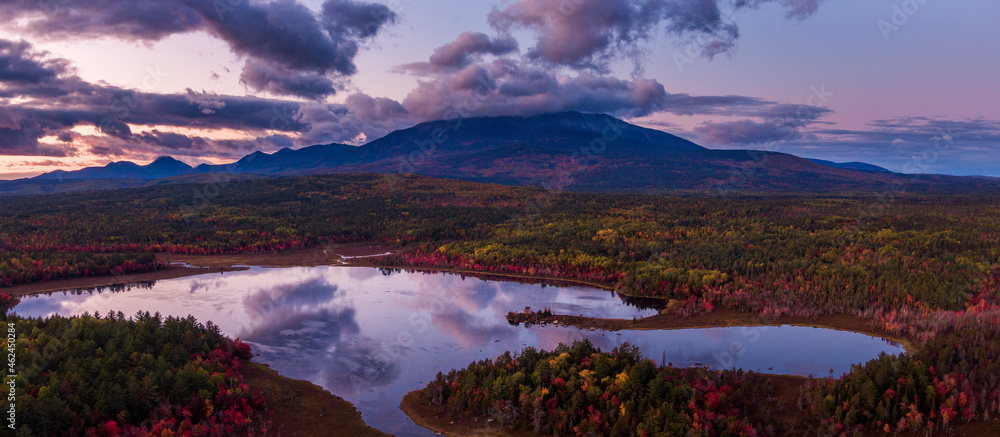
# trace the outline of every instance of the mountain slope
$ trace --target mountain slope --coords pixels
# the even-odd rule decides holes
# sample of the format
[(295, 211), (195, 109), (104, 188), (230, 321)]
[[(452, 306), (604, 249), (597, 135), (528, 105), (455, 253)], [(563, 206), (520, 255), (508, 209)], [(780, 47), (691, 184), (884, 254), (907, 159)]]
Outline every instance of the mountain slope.
[(570, 112), (526, 117), (484, 117), (428, 122), (397, 131), (359, 147), (338, 144), (318, 145), (296, 150), (283, 149), (271, 154), (256, 152), (230, 164), (190, 167), (164, 157), (146, 167), (124, 162), (73, 172), (55, 172), (40, 176), (39, 180), (101, 179), (170, 177), (167, 181), (186, 180), (175, 176), (221, 172), (273, 176), (290, 176), (342, 172), (409, 173), (474, 181), (582, 191), (660, 192), (665, 191), (825, 192), (862, 190), (874, 193), (904, 181), (911, 190), (950, 190), (1000, 186), (1000, 178), (969, 178), (935, 175), (901, 175), (863, 163), (842, 164), (806, 159), (782, 153), (739, 150), (712, 150), (667, 133), (630, 124), (607, 115)]
[(200, 173), (220, 172), (271, 175), (287, 174), (298, 172), (303, 172), (323, 166), (321, 163), (357, 149), (357, 147), (334, 143), (325, 145), (316, 145), (294, 150), (289, 148), (284, 148), (272, 154), (263, 153), (258, 151), (244, 157), (233, 163), (221, 165), (212, 165), (202, 164), (195, 168), (193, 172)]
[(192, 172), (192, 167), (173, 158), (164, 156), (157, 159), (148, 165), (142, 166), (126, 161), (108, 163), (105, 167), (95, 167), (87, 168), (76, 171), (65, 171), (59, 170), (38, 176), (33, 179), (44, 180), (69, 180), (92, 179), (141, 179), (150, 180), (186, 174)]
[(879, 166), (862, 162), (852, 162), (838, 163), (836, 162), (818, 159), (808, 159), (811, 161), (823, 165), (839, 168), (843, 168), (870, 171), (889, 172), (889, 170)]

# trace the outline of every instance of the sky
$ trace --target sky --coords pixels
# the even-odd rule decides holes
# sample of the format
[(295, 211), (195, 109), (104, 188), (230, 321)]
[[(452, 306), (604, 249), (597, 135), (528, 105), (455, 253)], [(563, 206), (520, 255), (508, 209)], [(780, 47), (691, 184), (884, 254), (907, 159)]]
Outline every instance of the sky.
[(564, 111), (607, 113), (640, 125), (670, 132), (710, 148), (772, 150), (840, 162), (863, 161), (901, 172), (1000, 176), (1000, 27), (992, 22), (1000, 13), (1000, 2), (981, 0), (577, 0), (389, 0), (382, 2), (331, 0), (1, 0), (0, 27), (0, 179), (10, 179), (125, 160), (142, 164), (167, 154), (190, 164), (230, 162), (256, 150), (267, 152), (327, 143), (363, 144), (395, 130), (426, 121), (457, 117), (537, 114)]

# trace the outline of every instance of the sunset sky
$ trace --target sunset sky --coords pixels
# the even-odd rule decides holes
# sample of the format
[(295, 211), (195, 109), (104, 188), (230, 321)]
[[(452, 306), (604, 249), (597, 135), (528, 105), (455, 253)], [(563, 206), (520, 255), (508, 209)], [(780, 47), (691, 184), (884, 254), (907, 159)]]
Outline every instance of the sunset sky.
[(166, 154), (191, 164), (228, 162), (251, 152), (338, 142), (358, 145), (419, 122), (459, 116), (528, 115), (571, 110), (608, 113), (637, 124), (670, 132), (711, 148), (765, 149), (836, 161), (865, 161), (895, 171), (1000, 176), (1000, 25), (1000, 2), (985, 0), (529, 0), (390, 0), (384, 3), (339, 0), (0, 0), (0, 178), (8, 179), (123, 160), (145, 163)]

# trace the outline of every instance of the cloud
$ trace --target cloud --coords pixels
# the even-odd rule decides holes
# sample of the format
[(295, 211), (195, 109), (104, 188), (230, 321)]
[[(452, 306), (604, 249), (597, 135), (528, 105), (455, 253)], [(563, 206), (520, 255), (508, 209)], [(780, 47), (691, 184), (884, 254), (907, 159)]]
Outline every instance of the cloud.
[(298, 71), (282, 67), (278, 64), (256, 59), (250, 59), (245, 64), (240, 77), (241, 83), (258, 92), (263, 91), (278, 95), (286, 95), (318, 100), (336, 92), (333, 80), (321, 73), (306, 71)]
[(20, 128), (20, 118), (16, 115), (9, 109), (5, 107), (0, 107), (0, 129), (16, 129)]
[(398, 18), (397, 14), (388, 7), (380, 4), (370, 3), (348, 0), (327, 0), (322, 6), (322, 15), (325, 26), (332, 39), (336, 35), (361, 38), (373, 37), (387, 25), (396, 22)]
[(43, 160), (41, 161), (26, 161), (17, 165), (32, 166), (60, 166), (64, 164), (58, 161), (50, 160)]
[(463, 32), (454, 41), (436, 49), (430, 58), (429, 62), (433, 67), (460, 68), (468, 65), (472, 56), (480, 54), (505, 55), (516, 51), (518, 47), (516, 40), (510, 37), (504, 37), (492, 39), (483, 33), (475, 32)]
[[(791, 18), (795, 18), (801, 20), (807, 18), (818, 10), (820, 4), (824, 0), (777, 0), (786, 10), (786, 17)], [(736, 7), (756, 7), (764, 3), (772, 2), (775, 0), (737, 0)]]
[[(87, 83), (74, 74), (67, 61), (33, 49), (29, 42), (0, 40), (0, 94), (4, 98), (20, 98), (19, 102), (0, 107), (0, 155), (72, 156), (82, 149), (102, 155), (116, 155), (134, 153), (158, 155), (166, 153), (201, 153), (207, 156), (238, 157), (240, 153), (262, 148), (293, 145), (288, 136), (268, 134), (275, 131), (295, 134), (308, 128), (294, 119), (302, 103), (251, 97), (239, 97), (187, 90), (186, 94), (143, 93), (102, 84)], [(167, 126), (200, 129), (228, 129), (248, 133), (248, 140), (219, 141), (157, 130), (134, 135), (132, 126)], [(107, 136), (82, 135), (69, 130), (77, 126), (91, 126)], [(38, 140), (53, 135), (61, 144), (43, 143)]]
[(849, 130), (843, 129), (828, 129), (816, 130), (815, 134), (852, 142), (875, 143), (899, 145), (900, 141), (911, 146), (927, 143), (934, 140), (949, 140), (1000, 144), (1000, 121), (980, 118), (960, 120), (953, 120), (941, 118), (917, 117), (903, 117), (894, 119), (876, 120), (868, 123), (868, 129)]
[(1000, 176), (995, 158), (1000, 155), (1000, 120), (976, 119), (961, 120), (921, 117), (904, 117), (900, 118), (872, 121), (863, 129), (810, 129), (803, 138), (786, 142), (781, 151), (802, 156), (832, 160), (837, 162), (862, 161), (882, 166), (894, 171), (928, 173), (939, 173)]
[(435, 50), (428, 61), (405, 64), (394, 67), (393, 72), (425, 76), (453, 72), (463, 68), (485, 55), (501, 56), (517, 52), (518, 48), (517, 41), (509, 36), (491, 38), (486, 34), (478, 32), (462, 32), (455, 40), (437, 48)]
[(798, 139), (803, 137), (794, 127), (773, 122), (758, 122), (750, 120), (741, 120), (732, 122), (712, 122), (704, 123), (693, 130), (703, 144), (724, 146), (729, 145), (738, 145), (759, 144), (777, 141), (782, 141)]
[(520, 28), (532, 30), (537, 36), (538, 40), (535, 46), (529, 50), (528, 56), (534, 59), (541, 59), (554, 64), (605, 70), (609, 59), (615, 56), (614, 52), (629, 51), (638, 41), (648, 39), (653, 28), (664, 16), (665, 2), (656, 0), (642, 1), (616, 0), (520, 0), (502, 9), (496, 8), (489, 14), (489, 24), (495, 29), (505, 33)]
[(431, 69), (401, 103), (407, 112), (419, 121), (466, 116), (532, 115), (555, 112), (570, 111), (605, 113), (625, 117), (638, 117), (657, 112), (667, 112), (679, 115), (713, 115), (749, 117), (781, 120), (785, 125), (801, 126), (812, 122), (833, 111), (815, 106), (784, 104), (746, 96), (699, 96), (681, 93), (668, 93), (659, 81), (638, 76), (627, 79), (585, 71), (574, 74), (563, 74), (529, 60), (498, 58), (490, 62), (472, 63), (458, 69)]
[(428, 120), (468, 116), (527, 115), (567, 111), (602, 112), (631, 116), (639, 116), (663, 109), (667, 94), (662, 85), (654, 80), (639, 78), (627, 80), (584, 73), (574, 76), (560, 76), (537, 68), (501, 63), (487, 66), (470, 65), (457, 73), (422, 82), (403, 100), (403, 105), (409, 113), (422, 120)]
[(354, 61), (363, 39), (370, 38), (386, 25), (396, 21), (396, 14), (383, 5), (346, 0), (326, 0), (319, 15), (294, 0), (278, 0), (271, 2), (221, 2), (217, 0), (96, 0), (81, 2), (42, 2), (31, 0), (11, 0), (0, 5), (0, 10), (8, 23), (4, 27), (35, 36), (56, 39), (115, 37), (126, 40), (156, 41), (174, 34), (196, 31), (205, 31), (225, 41), (233, 52), (248, 59), (240, 80), (254, 90), (317, 99), (335, 93), (331, 77), (348, 77), (358, 72)]
[[(239, 79), (249, 90), (308, 99), (310, 103), (245, 96), (231, 96), (188, 90), (182, 94), (141, 93), (104, 84), (89, 83), (77, 77), (67, 61), (33, 50), (30, 43), (0, 40), (0, 98), (20, 97), (21, 102), (0, 110), (0, 154), (28, 153), (61, 156), (82, 151), (107, 155), (184, 154), (235, 158), (248, 151), (337, 142), (361, 143), (418, 122), (466, 116), (530, 115), (566, 111), (606, 113), (622, 117), (638, 117), (661, 112), (683, 115), (719, 115), (769, 120), (785, 118), (788, 125), (804, 127), (830, 111), (801, 105), (787, 105), (744, 96), (700, 96), (668, 92), (660, 82), (637, 75), (626, 79), (608, 75), (603, 67), (621, 53), (640, 56), (642, 42), (661, 29), (673, 34), (739, 34), (726, 29), (731, 18), (712, 0), (571, 0), (567, 1), (519, 0), (503, 9), (495, 8), (488, 18), (497, 35), (466, 31), (436, 49), (426, 61), (399, 66), (396, 71), (418, 76), (418, 85), (401, 101), (355, 93), (342, 104), (328, 104), (322, 100), (342, 88), (357, 70), (354, 60), (362, 44), (399, 18), (384, 5), (344, 0), (326, 0), (315, 13), (293, 0), (231, 4), (205, 0), (177, 0), (123, 2), (95, 0), (40, 13), (39, 2), (13, 1), (0, 6), (18, 19), (7, 24), (32, 35), (58, 27), (49, 38), (107, 35), (123, 39), (149, 41), (179, 32), (205, 31), (225, 41), (233, 51), (246, 59)], [(704, 125), (703, 133), (721, 141), (727, 127), (732, 141), (767, 137), (766, 123)], [(174, 128), (230, 130), (242, 134), (242, 139), (218, 140), (170, 129)], [(512, 33), (526, 28), (537, 36), (537, 43), (522, 56)], [(783, 0), (790, 16), (804, 17), (811, 7)], [(82, 135), (69, 130), (82, 125), (96, 126), (103, 135)], [(764, 1), (738, 1), (733, 8), (756, 7)], [(56, 136), (60, 145), (38, 142), (45, 136)]]
[(534, 33), (539, 41), (527, 52), (531, 58), (557, 65), (606, 71), (611, 60), (624, 57), (632, 59), (640, 67), (642, 51), (640, 43), (648, 41), (660, 29), (700, 47), (702, 55), (710, 58), (718, 54), (732, 51), (739, 36), (739, 29), (731, 14), (734, 10), (757, 7), (764, 3), (776, 1), (786, 8), (786, 16), (803, 19), (816, 11), (821, 0), (737, 0), (733, 3), (716, 0), (519, 0), (504, 8), (494, 8), (489, 17), (490, 26), (505, 34), (517, 29), (526, 29)]
[[(531, 115), (564, 111), (605, 113), (625, 117), (638, 117), (657, 112), (668, 112), (680, 115), (721, 115), (771, 119), (784, 118), (787, 125), (803, 126), (831, 112), (826, 109), (803, 105), (786, 105), (745, 96), (696, 96), (680, 93), (670, 94), (658, 81), (635, 74), (627, 80), (607, 74), (610, 63), (624, 54), (637, 60), (642, 56), (641, 44), (659, 30), (678, 35), (723, 36), (724, 42), (702, 38), (701, 42), (714, 51), (729, 51), (738, 35), (738, 31), (717, 0), (518, 0), (504, 7), (495, 7), (489, 15), (489, 24), (499, 34), (495, 38), (479, 32), (462, 32), (455, 40), (437, 48), (427, 61), (399, 65), (393, 71), (419, 76), (418, 85), (404, 98), (402, 105), (415, 120), (422, 121), (463, 116)], [(527, 29), (536, 39), (536, 44), (523, 55), (519, 55), (513, 32)], [(806, 16), (812, 9), (795, 0), (781, 1), (790, 11), (789, 16)], [(739, 1), (729, 9), (756, 7), (765, 1)], [(493, 60), (484, 60), (484, 55), (493, 55)]]
[(56, 59), (46, 58), (47, 53), (32, 50), (31, 44), (24, 40), (18, 41), (0, 40), (0, 82), (37, 84), (54, 79), (68, 70), (68, 62), (62, 59)]
[(12, 28), (20, 33), (53, 39), (68, 39), (77, 37), (98, 38), (110, 35), (127, 40), (155, 41), (174, 34), (201, 30), (204, 25), (203, 17), (180, 0), (95, 0), (78, 2), (21, 0), (6, 0), (0, 4), (0, 12), (7, 20), (5, 27)]
[(415, 123), (406, 109), (400, 103), (388, 98), (376, 98), (363, 94), (355, 94), (348, 97), (345, 105), (313, 104), (303, 104), (294, 115), (295, 121), (308, 127), (302, 131), (303, 141), (308, 144), (353, 143), (355, 139), (374, 139), (385, 135), (392, 131), (410, 126)]

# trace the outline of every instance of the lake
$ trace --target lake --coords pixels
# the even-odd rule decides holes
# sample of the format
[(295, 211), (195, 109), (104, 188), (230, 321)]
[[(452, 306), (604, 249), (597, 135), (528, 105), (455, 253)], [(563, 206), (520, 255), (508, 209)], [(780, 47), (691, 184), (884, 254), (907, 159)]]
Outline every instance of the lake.
[(783, 374), (826, 376), (832, 370), (837, 376), (883, 352), (894, 354), (905, 352), (901, 346), (876, 337), (845, 331), (791, 326), (607, 332), (555, 326), (511, 326), (506, 319), (507, 312), (547, 307), (557, 314), (629, 319), (654, 315), (657, 311), (608, 291), (588, 287), (543, 285), (479, 279), (452, 274), (396, 271), (361, 267), (324, 266), (291, 268), (262, 268), (173, 279), (116, 291), (91, 292), (73, 291), (26, 297), (13, 310), (22, 316), (75, 315), (119, 310), (129, 316), (141, 310), (176, 316), (194, 315), (201, 322), (213, 321), (228, 336), (241, 338), (253, 347), (256, 361), (267, 364), (286, 377), (311, 381), (356, 405), (369, 425), (396, 435), (436, 435), (416, 425), (398, 408), (403, 395), (426, 385), (438, 373), (529, 346), (544, 349), (586, 338), (605, 351), (626, 342), (639, 346), (645, 356), (681, 367), (696, 365), (717, 369), (734, 367)]

